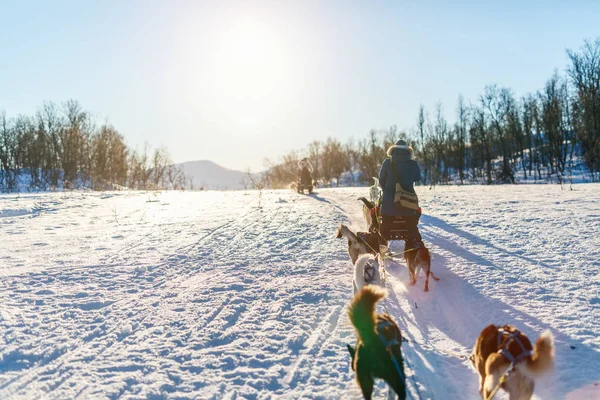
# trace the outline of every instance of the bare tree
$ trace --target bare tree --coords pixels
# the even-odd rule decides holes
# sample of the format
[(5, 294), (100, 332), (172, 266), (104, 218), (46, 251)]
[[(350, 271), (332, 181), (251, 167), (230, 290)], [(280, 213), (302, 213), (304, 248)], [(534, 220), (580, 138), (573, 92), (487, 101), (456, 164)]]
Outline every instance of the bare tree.
[(419, 107), (417, 122), (417, 135), (419, 138), (418, 147), (416, 153), (418, 159), (420, 159), (423, 165), (423, 177), (422, 181), (424, 184), (431, 183), (431, 178), (432, 158), (431, 158), (426, 145), (426, 127), (428, 123), (426, 115), (424, 106), (421, 104)]
[(163, 146), (162, 148), (156, 149), (153, 154), (152, 161), (151, 171), (153, 188), (160, 189), (164, 187), (163, 182), (168, 166), (172, 163), (168, 151)]
[(112, 126), (104, 125), (93, 135), (91, 141), (91, 164), (90, 175), (92, 179), (92, 186), (97, 190), (112, 189), (124, 187), (126, 185), (128, 169), (127, 162), (128, 151), (123, 138)]
[(344, 158), (346, 162), (346, 169), (349, 173), (352, 184), (354, 186), (356, 185), (356, 181), (355, 172), (357, 164), (357, 152), (355, 149), (354, 141), (351, 137), (344, 146), (345, 157)]
[(572, 115), (573, 127), (582, 150), (582, 154), (585, 162), (590, 171), (593, 180), (598, 180), (600, 176), (600, 37), (593, 42), (587, 40), (579, 51), (566, 50), (571, 62), (571, 64), (567, 70), (576, 92), (576, 98), (572, 106)]
[(182, 166), (169, 165), (166, 170), (166, 174), (169, 185), (171, 189), (176, 190), (183, 190), (185, 187), (185, 178)]
[(16, 190), (18, 185), (18, 175), (17, 152), (17, 143), (14, 131), (11, 127), (4, 111), (0, 111), (0, 164), (1, 168), (0, 172), (0, 190), (10, 192)]
[(319, 141), (312, 141), (308, 146), (309, 161), (313, 167), (313, 178), (318, 180), (321, 176), (321, 161), (322, 143)]
[(523, 167), (524, 177), (527, 178), (527, 169), (529, 172), (529, 176), (533, 176), (533, 169), (535, 157), (534, 152), (538, 150), (534, 148), (534, 129), (537, 112), (537, 101), (533, 95), (528, 95), (522, 99), (522, 111), (523, 131), (525, 143), (525, 147), (527, 148), (527, 157), (523, 157)]
[(511, 166), (511, 142), (509, 136), (509, 132), (506, 128), (506, 120), (512, 101), (512, 95), (509, 89), (504, 88), (500, 89), (495, 85), (485, 87), (484, 92), (480, 99), (482, 106), (490, 120), (492, 129), (495, 134), (495, 138), (500, 144), (500, 152), (502, 156), (502, 166), (498, 175), (500, 180), (515, 183), (514, 175)]
[(457, 115), (458, 119), (457, 124), (457, 154), (456, 158), (459, 175), (460, 183), (463, 184), (465, 179), (466, 155), (466, 147), (468, 132), (467, 127), (468, 115), (468, 111), (462, 95), (459, 95), (457, 109)]
[(556, 72), (546, 84), (543, 92), (539, 93), (543, 131), (546, 138), (546, 152), (550, 168), (550, 174), (556, 174), (560, 181), (566, 167), (568, 143), (568, 133), (569, 129), (565, 126), (568, 104), (564, 99), (568, 96), (567, 91), (566, 81), (560, 79)]

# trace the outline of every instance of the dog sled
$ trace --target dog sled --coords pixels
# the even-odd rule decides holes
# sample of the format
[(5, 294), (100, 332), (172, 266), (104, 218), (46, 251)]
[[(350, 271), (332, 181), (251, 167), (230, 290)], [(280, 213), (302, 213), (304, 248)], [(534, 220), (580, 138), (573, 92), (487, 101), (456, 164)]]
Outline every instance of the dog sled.
[(296, 189), (298, 193), (303, 194), (305, 190), (309, 193), (307, 194), (312, 194), (313, 192), (314, 186), (312, 180), (308, 180), (299, 178), (297, 181), (296, 185)]
[[(407, 218), (416, 218), (413, 216), (389, 216), (384, 220), (382, 216), (374, 209), (371, 217), (377, 222), (370, 225), (369, 232), (379, 234), (383, 240), (388, 242), (399, 241), (405, 241), (410, 238)], [(416, 216), (418, 221), (421, 214), (421, 209), (419, 209)]]
[[(366, 245), (372, 254), (381, 256), (381, 260), (403, 258), (408, 266), (411, 286), (415, 284), (422, 269), (426, 275), (424, 291), (429, 291), (429, 277), (439, 280), (431, 271), (431, 259), (429, 250), (420, 239), (417, 226), (421, 215), (421, 208), (417, 208), (414, 215), (402, 216), (382, 216), (379, 212), (380, 208), (365, 198), (361, 196), (358, 200), (363, 201), (363, 214), (369, 227), (368, 232), (357, 233), (357, 239)], [(403, 241), (405, 245), (403, 251), (394, 253), (391, 249), (393, 241)], [(385, 247), (386, 251), (382, 251), (381, 247)]]

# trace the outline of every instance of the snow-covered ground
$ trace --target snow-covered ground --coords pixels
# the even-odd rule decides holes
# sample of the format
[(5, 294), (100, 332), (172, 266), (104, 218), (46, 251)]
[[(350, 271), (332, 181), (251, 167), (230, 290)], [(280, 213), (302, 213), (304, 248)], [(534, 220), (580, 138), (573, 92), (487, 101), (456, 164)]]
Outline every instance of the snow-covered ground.
[[(359, 398), (345, 345), (354, 343), (354, 335), (345, 312), (351, 296), (352, 271), (344, 240), (334, 238), (335, 226), (344, 222), (356, 230), (365, 230), (357, 195), (367, 195), (367, 188), (319, 190), (314, 197), (284, 191), (251, 192), (139, 193), (62, 193), (0, 196), (0, 398), (148, 398), (152, 399), (317, 398)], [(465, 361), (480, 330), (488, 323), (513, 323), (535, 340), (542, 329), (551, 328), (556, 340), (557, 370), (537, 383), (536, 398), (560, 399), (600, 380), (600, 185), (574, 185), (573, 192), (554, 185), (483, 186), (419, 188), (425, 214), (421, 220), (422, 235), (435, 254), (432, 268), (442, 280), (430, 283), (430, 292), (423, 293), (423, 277), (415, 287), (408, 287), (404, 262), (393, 263), (388, 272), (389, 297), (384, 303), (409, 341), (403, 344), (411, 399), (478, 399), (477, 376)], [(375, 394), (381, 399), (387, 391), (380, 383)]]

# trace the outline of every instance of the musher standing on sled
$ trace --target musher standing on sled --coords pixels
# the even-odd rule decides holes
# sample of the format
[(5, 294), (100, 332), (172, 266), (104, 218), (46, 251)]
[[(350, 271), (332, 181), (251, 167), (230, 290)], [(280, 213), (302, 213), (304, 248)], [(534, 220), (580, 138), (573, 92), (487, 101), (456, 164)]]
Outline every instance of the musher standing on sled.
[(398, 140), (395, 145), (391, 146), (387, 151), (388, 158), (384, 160), (379, 173), (379, 180), (383, 193), (381, 207), (382, 222), (381, 227), (381, 236), (387, 238), (394, 217), (401, 216), (405, 218), (407, 230), (407, 237), (405, 241), (405, 249), (415, 249), (424, 247), (420, 233), (417, 227), (421, 213), (420, 207), (418, 210), (405, 207), (395, 204), (396, 188), (396, 183), (399, 183), (402, 189), (408, 193), (415, 194), (414, 183), (421, 180), (421, 176), (420, 169), (416, 161), (412, 159), (413, 153), (413, 149), (403, 140)]
[(298, 182), (298, 188), (304, 188), (308, 189), (309, 193), (312, 193), (313, 188), (312, 177), (313, 167), (305, 156), (298, 164), (298, 172), (297, 176)]

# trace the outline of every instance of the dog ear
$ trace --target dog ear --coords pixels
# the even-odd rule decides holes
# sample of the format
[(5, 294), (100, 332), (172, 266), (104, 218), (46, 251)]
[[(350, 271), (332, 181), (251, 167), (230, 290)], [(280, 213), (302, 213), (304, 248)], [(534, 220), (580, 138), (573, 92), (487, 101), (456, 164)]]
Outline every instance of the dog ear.
[(355, 355), (355, 350), (352, 346), (348, 345), (347, 344), (347, 348), (352, 358), (352, 360), (354, 359)]

